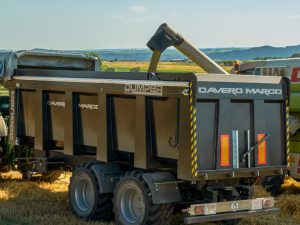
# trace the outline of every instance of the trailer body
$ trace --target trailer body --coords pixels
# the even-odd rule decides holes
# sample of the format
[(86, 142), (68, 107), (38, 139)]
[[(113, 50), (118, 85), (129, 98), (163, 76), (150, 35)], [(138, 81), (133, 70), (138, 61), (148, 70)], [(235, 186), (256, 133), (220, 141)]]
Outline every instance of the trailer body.
[[(286, 85), (282, 78), (273, 78), (258, 77), (253, 84), (252, 77), (216, 75), (178, 74), (160, 74), (163, 81), (145, 74), (133, 74), (89, 72), (17, 70), (12, 80), (6, 83), (10, 96), (10, 109), (9, 140), (11, 144), (22, 143), (31, 144), (39, 155), (44, 157), (54, 152), (69, 156), (78, 155), (90, 157), (103, 162), (119, 161), (124, 156), (125, 161), (134, 161), (134, 168), (153, 169), (159, 167), (178, 167), (178, 178), (186, 180), (203, 177), (209, 180), (218, 177), (229, 178), (236, 169), (235, 176), (251, 177), (253, 172), (270, 175), (286, 167), (286, 136), (285, 111)], [(250, 162), (241, 156), (247, 149), (248, 145), (252, 146), (257, 140), (259, 134), (271, 135), (267, 142), (264, 163), (259, 164), (257, 151), (250, 152)], [(237, 144), (238, 153), (224, 152), (229, 156), (222, 156), (220, 150), (223, 137), (228, 137), (230, 148)], [(197, 156), (196, 168), (194, 176), (191, 162)], [(196, 120), (195, 127), (191, 127), (191, 119)], [(193, 135), (195, 135), (195, 143), (190, 142)], [(63, 73), (71, 76), (58, 77)], [(197, 152), (193, 155), (193, 144)], [(250, 138), (246, 137), (247, 131), (250, 132)], [(195, 111), (191, 112), (191, 106)]]
[[(10, 105), (9, 142), (14, 145), (18, 144), (33, 146), (36, 155), (44, 163), (48, 159), (55, 158), (68, 165), (76, 166), (80, 162), (99, 162), (112, 168), (100, 169), (94, 171), (110, 171), (108, 176), (105, 172), (98, 172), (99, 179), (104, 174), (111, 178), (102, 180), (101, 193), (111, 193), (115, 189), (120, 177), (124, 176), (124, 170), (141, 169), (146, 173), (142, 176), (150, 188), (154, 204), (179, 203), (184, 201), (177, 182), (194, 184), (196, 190), (218, 189), (227, 185), (238, 187), (246, 180), (252, 184), (259, 177), (285, 173), (287, 164), (286, 101), (288, 94), (288, 84), (283, 77), (255, 77), (249, 76), (198, 74), (160, 74), (136, 73), (109, 73), (85, 71), (16, 69), (12, 78), (4, 84), (9, 91)], [(212, 221), (211, 215), (200, 216), (198, 221)], [(169, 183), (169, 185), (161, 185), (158, 192), (156, 183)], [(215, 202), (219, 197), (217, 193), (210, 201)], [(186, 219), (186, 224), (198, 219)], [(249, 151), (252, 145), (253, 150)]]
[[(79, 69), (75, 60), (69, 56), (71, 67), (58, 65), (42, 60), (24, 66), (16, 64), (5, 75), (5, 86), (9, 91), (9, 126), (8, 140), (10, 144), (31, 146), (35, 153), (34, 161), (29, 162), (33, 169), (29, 173), (44, 173), (58, 166), (73, 167), (69, 188), (70, 205), (75, 214), (84, 219), (113, 219), (120, 225), (171, 224), (171, 217), (174, 206), (186, 213), (185, 224), (213, 221), (236, 219), (249, 216), (278, 213), (273, 198), (261, 198), (253, 199), (253, 186), (260, 177), (285, 174), (289, 157), (288, 112), (289, 80), (283, 77), (265, 77), (228, 75), (223, 69), (167, 26), (163, 24), (147, 45), (154, 51), (148, 73), (114, 73), (94, 71), (95, 67), (85, 67), (94, 59), (79, 59)], [(170, 46), (174, 46), (205, 69), (209, 73), (214, 72), (222, 74), (173, 73), (156, 73), (157, 64), (162, 51)]]

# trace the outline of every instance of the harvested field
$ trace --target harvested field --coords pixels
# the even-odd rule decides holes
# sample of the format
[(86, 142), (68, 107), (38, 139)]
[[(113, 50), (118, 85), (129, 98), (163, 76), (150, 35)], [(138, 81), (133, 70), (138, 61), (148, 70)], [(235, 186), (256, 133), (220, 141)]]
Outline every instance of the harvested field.
[[(113, 225), (113, 222), (108, 223), (93, 221), (82, 221), (72, 214), (68, 204), (68, 196), (67, 192), (70, 173), (63, 174), (56, 182), (26, 181), (21, 180), (21, 175), (17, 172), (1, 173), (0, 188), (0, 224), (3, 225), (86, 225)], [(300, 184), (291, 179), (287, 179), (283, 188), (284, 193), (277, 197), (277, 206), (281, 208), (281, 214), (277, 216), (259, 217), (243, 219), (239, 224), (244, 225), (252, 225), (299, 224), (300, 218)], [(258, 196), (267, 196), (268, 194), (261, 187), (257, 187), (257, 192)], [(180, 225), (180, 221), (178, 220), (178, 216), (174, 216), (173, 225)]]
[[(194, 63), (182, 62), (159, 62), (158, 67), (158, 72), (189, 72), (204, 73), (204, 70), (202, 69)], [(141, 73), (142, 72), (146, 72), (148, 70), (149, 62), (131, 61), (119, 61), (111, 62), (105, 61), (104, 60), (103, 65), (104, 70), (108, 68), (114, 68), (116, 72), (127, 72), (131, 70), (129, 69), (136, 68), (140, 68)], [(232, 67), (226, 66), (223, 68), (229, 72), (230, 71)]]

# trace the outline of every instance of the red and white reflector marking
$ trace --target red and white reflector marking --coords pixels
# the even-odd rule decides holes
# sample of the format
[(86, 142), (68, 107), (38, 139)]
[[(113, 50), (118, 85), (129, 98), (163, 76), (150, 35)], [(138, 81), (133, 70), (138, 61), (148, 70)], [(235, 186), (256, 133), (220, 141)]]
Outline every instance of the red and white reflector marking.
[(227, 134), (221, 134), (220, 137), (220, 166), (223, 167), (229, 167), (230, 165), (230, 136)]
[(216, 214), (216, 203), (210, 203), (206, 204), (197, 205), (194, 207), (194, 211), (195, 215), (209, 215)]
[[(266, 148), (266, 142), (265, 140), (259, 144), (258, 147), (258, 153), (257, 157), (258, 161), (258, 165), (266, 165), (267, 161), (267, 157), (266, 153), (267, 155)], [(260, 142), (264, 137), (265, 139), (266, 134), (257, 134), (257, 141)]]
[(183, 211), (188, 213), (191, 217), (192, 216), (211, 215), (221, 213), (225, 213), (241, 211), (260, 210), (262, 209), (273, 208), (275, 204), (275, 202), (273, 197), (269, 197), (265, 198), (260, 198), (244, 200), (233, 201), (221, 202), (202, 204), (191, 205), (190, 208), (183, 210)]

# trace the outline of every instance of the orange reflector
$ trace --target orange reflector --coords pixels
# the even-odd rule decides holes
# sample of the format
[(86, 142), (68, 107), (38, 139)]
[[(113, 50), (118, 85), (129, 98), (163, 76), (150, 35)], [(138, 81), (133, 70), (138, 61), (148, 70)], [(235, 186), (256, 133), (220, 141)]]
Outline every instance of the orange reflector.
[(221, 141), (220, 142), (220, 148), (221, 152), (220, 157), (220, 164), (222, 167), (226, 167), (230, 166), (230, 148), (229, 135), (227, 134), (224, 134), (220, 135), (220, 137)]
[[(258, 145), (258, 165), (265, 165), (267, 163), (266, 150), (266, 141), (264, 141)], [(263, 134), (257, 134), (257, 141), (260, 142), (260, 140), (261, 140), (267, 135)]]

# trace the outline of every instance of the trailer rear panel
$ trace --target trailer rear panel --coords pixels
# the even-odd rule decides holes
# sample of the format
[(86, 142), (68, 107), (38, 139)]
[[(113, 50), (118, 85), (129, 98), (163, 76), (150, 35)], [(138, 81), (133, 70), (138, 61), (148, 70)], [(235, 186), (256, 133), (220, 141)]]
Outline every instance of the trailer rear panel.
[[(235, 177), (249, 177), (277, 173), (286, 169), (286, 159), (287, 141), (285, 120), (287, 89), (284, 79), (276, 77), (258, 77), (253, 84), (250, 77), (229, 75), (161, 74), (160, 79), (144, 74), (85, 72), (17, 70), (12, 80), (5, 83), (10, 91), (10, 130), (9, 139), (12, 144), (19, 143), (31, 144), (40, 155), (45, 156), (59, 153), (63, 156), (88, 156), (103, 162), (122, 161), (132, 163), (134, 167), (146, 169), (173, 168), (177, 170), (179, 179), (190, 180), (209, 179), (223, 179)], [(74, 78), (58, 76), (61, 73), (73, 73)]]

